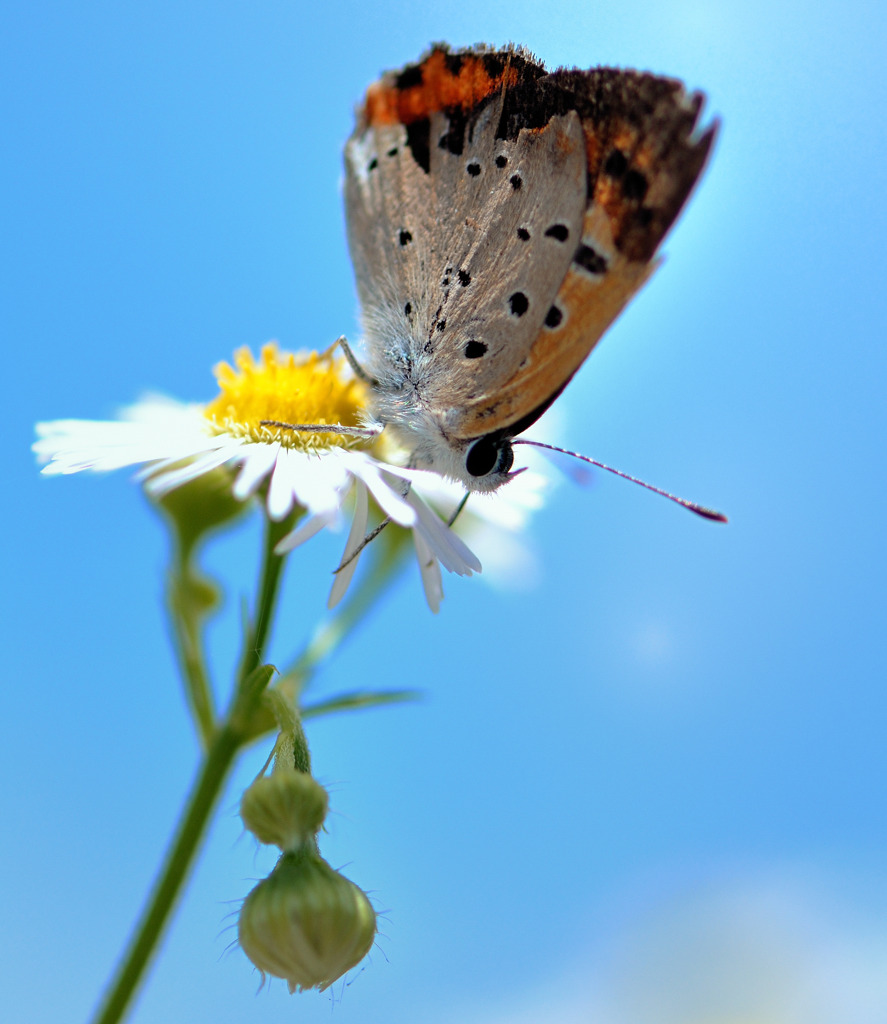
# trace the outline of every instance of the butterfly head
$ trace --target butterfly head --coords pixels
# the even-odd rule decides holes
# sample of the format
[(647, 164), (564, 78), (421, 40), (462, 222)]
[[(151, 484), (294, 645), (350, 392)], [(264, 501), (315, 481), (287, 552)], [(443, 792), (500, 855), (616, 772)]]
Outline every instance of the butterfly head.
[(457, 439), (448, 436), (438, 429), (418, 429), (415, 422), (408, 425), (402, 421), (388, 424), (391, 430), (411, 453), (410, 464), (413, 468), (429, 470), (456, 481), (469, 491), (493, 492), (516, 475), (511, 469), (514, 459), (511, 437), (500, 432), (469, 439)]
[(438, 461), (444, 464), (449, 463), (449, 467), (443, 470), (447, 476), (454, 478), (469, 491), (492, 492), (517, 474), (511, 470), (514, 459), (513, 449), (509, 438), (491, 434), (486, 436), (459, 443), (455, 446), (447, 444), (438, 455)]

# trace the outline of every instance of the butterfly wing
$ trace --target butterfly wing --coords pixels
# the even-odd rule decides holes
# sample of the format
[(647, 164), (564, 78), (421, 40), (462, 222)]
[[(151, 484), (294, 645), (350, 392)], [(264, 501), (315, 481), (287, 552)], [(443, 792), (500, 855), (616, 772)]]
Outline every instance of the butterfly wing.
[[(580, 121), (572, 111), (514, 139), (497, 139), (507, 83), (540, 69), (509, 54), (465, 54), (446, 70), (445, 56), (439, 49), (422, 64), (420, 85), (410, 88), (406, 72), (382, 82), (369, 94), (362, 123), (346, 147), (346, 205), (349, 236), (369, 349), (369, 370), (394, 389), (405, 377), (415, 384), (426, 407), (449, 414), (455, 428), (458, 413), (517, 373), (542, 325), (548, 308), (544, 299), (554, 294), (566, 274), (581, 228), (585, 204), (585, 145)], [(499, 75), (488, 74), (459, 101), (452, 93), (461, 78), (473, 83), (484, 69), (485, 56)], [(389, 117), (388, 103), (397, 104)]]
[(652, 256), (700, 173), (714, 133), (693, 136), (702, 97), (688, 97), (678, 81), (606, 69), (550, 73), (523, 50), (450, 52), (439, 45), (417, 64), (387, 75), (371, 87), (346, 150), (346, 214), (368, 349), (368, 369), (379, 382), (376, 401), (381, 420), (420, 434), (432, 427), (451, 443), (492, 433), (512, 435), (525, 428), (562, 389), (610, 323), (650, 273)]
[(636, 72), (601, 68), (586, 72), (556, 71), (529, 90), (521, 86), (506, 95), (502, 130), (506, 136), (533, 130), (536, 123), (550, 123), (551, 112), (571, 107), (581, 119), (585, 148), (586, 190), (581, 235), (566, 273), (551, 302), (550, 311), (522, 366), (493, 392), (464, 409), (459, 436), (472, 437), (497, 431), (512, 436), (529, 426), (558, 395), (617, 316), (657, 266), (655, 252), (688, 197), (705, 164), (717, 125), (697, 135), (696, 127), (703, 99), (700, 94), (687, 94), (679, 81)]

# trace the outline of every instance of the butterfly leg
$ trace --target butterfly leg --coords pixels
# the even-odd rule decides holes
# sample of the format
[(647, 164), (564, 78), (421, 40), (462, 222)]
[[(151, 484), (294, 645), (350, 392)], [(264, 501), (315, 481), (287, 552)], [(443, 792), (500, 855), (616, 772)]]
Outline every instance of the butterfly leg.
[(459, 516), (464, 509), (471, 492), (467, 491), (447, 521), (447, 526), (452, 527)]
[[(346, 554), (339, 566), (333, 572), (337, 574), (347, 567), (366, 547), (370, 543), (379, 535), (384, 528), (392, 522), (391, 518), (386, 516), (374, 529), (370, 531), (354, 549)], [(406, 497), (412, 486), (410, 481), (402, 480), (401, 496)]]
[(350, 426), (338, 424), (295, 424), (274, 420), (261, 420), (259, 425), (287, 429), (297, 432), (340, 434), (346, 436), (360, 437), (370, 439), (376, 437), (379, 433), (379, 429)]
[(337, 568), (333, 572), (334, 575), (339, 573), (354, 561), (368, 544), (372, 542), (392, 520), (386, 516), (376, 527), (367, 534), (356, 548), (347, 554)]
[(377, 386), (378, 382), (361, 366), (344, 335), (341, 335), (337, 340), (332, 347), (337, 345), (341, 348), (355, 375), (362, 381), (371, 387)]

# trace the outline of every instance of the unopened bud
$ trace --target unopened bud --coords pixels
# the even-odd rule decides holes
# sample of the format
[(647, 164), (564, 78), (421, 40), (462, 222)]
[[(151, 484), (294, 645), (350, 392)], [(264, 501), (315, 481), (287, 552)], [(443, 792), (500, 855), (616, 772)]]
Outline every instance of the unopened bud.
[(325, 989), (361, 960), (371, 948), (376, 930), (376, 917), (368, 898), (361, 889), (327, 864), (316, 852), (306, 846), (296, 852), (283, 854), (270, 876), (259, 883), (244, 900), (238, 923), (239, 941), (246, 955), (261, 972), (285, 979), (291, 992), (312, 988)]
[(255, 780), (243, 794), (240, 811), (245, 826), (261, 843), (273, 844), (285, 851), (294, 851), (313, 838), (321, 828), (328, 809), (328, 797), (325, 789), (308, 774), (290, 768), (276, 770)]

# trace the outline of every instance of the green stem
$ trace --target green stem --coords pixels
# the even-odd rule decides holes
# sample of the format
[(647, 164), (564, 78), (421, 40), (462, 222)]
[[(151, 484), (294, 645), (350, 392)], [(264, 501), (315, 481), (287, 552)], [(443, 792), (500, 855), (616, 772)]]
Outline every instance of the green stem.
[[(295, 707), (301, 707), (301, 693), (306, 689), (321, 663), (328, 659), (355, 627), (376, 604), (379, 597), (394, 583), (397, 569), (401, 566), (406, 545), (398, 535), (389, 533), (388, 544), (381, 539), (376, 542), (376, 560), (371, 570), (350, 593), (349, 597), (333, 616), (318, 628), (303, 650), (280, 675), (275, 688), (279, 692), (285, 693)], [(259, 708), (248, 730), (248, 741), (253, 741), (277, 729), (280, 725), (270, 707)], [(352, 699), (354, 695), (345, 695), (343, 699), (333, 698), (328, 709), (320, 706), (306, 711), (308, 716), (323, 714), (329, 711), (370, 705), (372, 700)], [(383, 697), (377, 703), (409, 698), (413, 694), (399, 691), (389, 698)]]
[(297, 519), (297, 515), (292, 514), (278, 524), (266, 518), (265, 525), (264, 551), (256, 614), (250, 626), (244, 648), (239, 675), (239, 687), (243, 684), (257, 666), (261, 663), (272, 623), (273, 615), (286, 557), (275, 554), (274, 549), (279, 540), (291, 531)]
[(152, 957), (165, 925), (186, 879), (234, 758), (243, 739), (227, 726), (217, 732), (208, 750), (160, 874), (156, 881), (127, 951), (120, 964), (95, 1018), (95, 1024), (117, 1024), (122, 1018)]
[(268, 523), (254, 623), (247, 635), (234, 694), (224, 722), (213, 733), (195, 783), (160, 871), (129, 944), (94, 1019), (94, 1024), (118, 1024), (123, 1018), (148, 967), (195, 858), (209, 822), (237, 753), (248, 741), (247, 726), (274, 671), (271, 667), (258, 668), (267, 641), (280, 582), (284, 559), (274, 553), (274, 547), (288, 526)]

